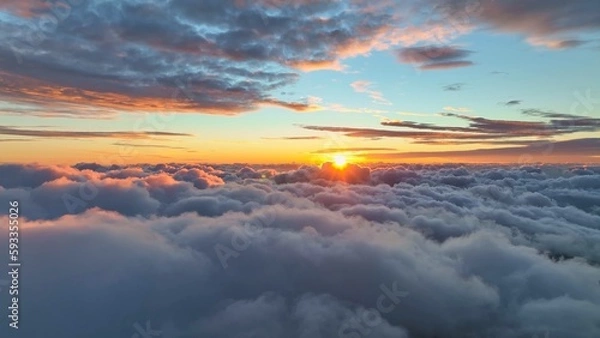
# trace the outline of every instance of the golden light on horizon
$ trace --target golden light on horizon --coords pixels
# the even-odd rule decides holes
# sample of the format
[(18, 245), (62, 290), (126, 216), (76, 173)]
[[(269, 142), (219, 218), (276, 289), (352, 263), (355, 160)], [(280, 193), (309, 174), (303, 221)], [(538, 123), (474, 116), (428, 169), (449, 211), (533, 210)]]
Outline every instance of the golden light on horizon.
[(340, 169), (344, 169), (348, 163), (347, 157), (343, 155), (339, 154), (337, 154), (333, 156), (333, 164), (336, 168)]

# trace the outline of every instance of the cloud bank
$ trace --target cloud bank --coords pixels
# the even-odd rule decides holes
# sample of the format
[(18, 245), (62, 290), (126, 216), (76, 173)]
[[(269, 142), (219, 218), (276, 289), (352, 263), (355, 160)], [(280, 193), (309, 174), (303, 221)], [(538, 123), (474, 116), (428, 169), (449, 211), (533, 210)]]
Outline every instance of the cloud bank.
[[(361, 167), (353, 164), (343, 173), (331, 167), (272, 167), (266, 166), (175, 164), (108, 166), (82, 162), (72, 167), (34, 165), (0, 165), (0, 202), (19, 199), (21, 206), (22, 261), (28, 265), (22, 280), (22, 307), (28, 318), (19, 331), (20, 337), (131, 337), (148, 328), (161, 331), (162, 337), (473, 337), (591, 337), (600, 335), (600, 208), (600, 166), (487, 166), (429, 165)], [(7, 243), (6, 231), (1, 231), (0, 243)], [(7, 224), (6, 210), (2, 210), (2, 224)]]

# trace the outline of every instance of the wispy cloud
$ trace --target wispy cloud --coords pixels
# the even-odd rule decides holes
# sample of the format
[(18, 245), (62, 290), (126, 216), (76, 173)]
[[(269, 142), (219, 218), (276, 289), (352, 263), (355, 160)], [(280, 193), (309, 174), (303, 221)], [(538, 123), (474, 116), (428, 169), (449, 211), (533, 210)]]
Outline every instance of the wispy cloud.
[(139, 148), (155, 148), (166, 149), (181, 150), (185, 150), (189, 149), (185, 147), (172, 146), (156, 144), (141, 144), (129, 143), (117, 142), (112, 144), (112, 145), (117, 146), (132, 147)]
[(0, 126), (0, 135), (5, 135), (24, 136), (44, 138), (78, 138), (82, 139), (93, 138), (105, 138), (128, 139), (146, 139), (154, 137), (189, 137), (193, 136), (192, 134), (171, 132), (145, 131), (140, 132), (118, 131), (75, 131), (57, 130), (37, 129), (17, 128), (4, 126)]
[(528, 42), (533, 45), (536, 46), (544, 47), (548, 49), (554, 49), (558, 50), (574, 48), (581, 46), (587, 43), (587, 41), (575, 39), (570, 39), (564, 40), (559, 38), (537, 37), (532, 37), (527, 39)]
[(313, 152), (313, 153), (318, 154), (341, 153), (347, 152), (348, 153), (360, 152), (377, 151), (392, 151), (397, 150), (393, 148), (379, 147), (355, 147), (353, 148), (330, 148), (318, 150)]
[(464, 83), (454, 83), (445, 86), (442, 88), (446, 91), (459, 91), (463, 89), (465, 85)]
[(27, 142), (36, 141), (35, 139), (31, 139), (19, 138), (15, 139), (13, 138), (0, 138), (0, 142)]
[(315, 140), (324, 139), (324, 137), (318, 136), (289, 136), (285, 137), (264, 137), (261, 139), (270, 140)]
[(381, 109), (377, 109), (361, 107), (348, 107), (338, 103), (335, 103), (323, 106), (323, 109), (342, 113), (353, 113), (376, 114), (385, 114), (390, 112), (389, 110)]
[(471, 61), (467, 61), (464, 60), (460, 61), (454, 61), (438, 62), (420, 65), (419, 68), (423, 70), (440, 70), (457, 68), (471, 66), (475, 64)]
[(381, 122), (382, 126), (400, 128), (400, 130), (328, 126), (302, 126), (304, 129), (340, 133), (348, 137), (369, 138), (405, 138), (419, 144), (472, 144), (476, 143), (498, 145), (502, 141), (512, 144), (530, 145), (534, 144), (532, 138), (552, 140), (555, 136), (587, 132), (595, 132), (600, 131), (600, 119), (573, 115), (547, 112), (531, 109), (523, 111), (525, 115), (541, 116), (546, 120), (538, 121), (496, 120), (480, 117), (448, 112), (442, 113), (443, 116), (457, 118), (468, 122), (468, 126), (449, 126), (409, 121), (403, 121), (385, 120)]
[(445, 159), (447, 161), (452, 161), (501, 162), (509, 162), (514, 163), (524, 156), (530, 157), (539, 162), (592, 162), (594, 157), (598, 156), (598, 149), (600, 149), (600, 138), (587, 138), (564, 141), (535, 142), (524, 146), (500, 148), (450, 151), (414, 152), (382, 153), (378, 153), (362, 154), (362, 156), (370, 160), (377, 161), (383, 161), (431, 158)]
[(380, 92), (372, 89), (373, 83), (367, 81), (362, 80), (351, 83), (351, 87), (358, 93), (363, 93), (368, 94), (373, 101), (373, 103), (385, 105), (391, 105), (391, 102), (385, 98), (383, 94)]
[(498, 138), (498, 135), (473, 134), (462, 133), (464, 134), (442, 132), (436, 133), (427, 131), (397, 130), (389, 130), (372, 128), (343, 127), (306, 125), (301, 128), (316, 131), (323, 131), (343, 134), (348, 137), (365, 138), (396, 138), (419, 139), (437, 138), (460, 139), (477, 139), (481, 140)]
[(443, 107), (443, 109), (444, 111), (451, 112), (466, 113), (471, 111), (471, 109), (464, 107), (458, 107), (447, 106)]
[(503, 102), (502, 103), (503, 105), (508, 106), (513, 106), (520, 105), (522, 102), (522, 100), (509, 100), (511, 101)]
[(0, 114), (4, 115), (25, 116), (29, 117), (52, 118), (86, 119), (105, 120), (109, 120), (117, 118), (119, 114), (117, 110), (109, 108), (97, 108), (82, 104), (49, 104), (41, 102), (36, 103), (34, 102), (30, 104), (11, 104), (0, 108)]

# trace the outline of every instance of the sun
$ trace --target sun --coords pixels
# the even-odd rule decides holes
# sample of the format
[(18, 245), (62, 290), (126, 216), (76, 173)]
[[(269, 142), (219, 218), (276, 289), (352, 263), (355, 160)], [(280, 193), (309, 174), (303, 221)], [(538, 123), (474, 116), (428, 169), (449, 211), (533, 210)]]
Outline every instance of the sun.
[(336, 168), (341, 169), (345, 168), (348, 163), (346, 156), (342, 155), (336, 155), (334, 156), (333, 157), (333, 164)]

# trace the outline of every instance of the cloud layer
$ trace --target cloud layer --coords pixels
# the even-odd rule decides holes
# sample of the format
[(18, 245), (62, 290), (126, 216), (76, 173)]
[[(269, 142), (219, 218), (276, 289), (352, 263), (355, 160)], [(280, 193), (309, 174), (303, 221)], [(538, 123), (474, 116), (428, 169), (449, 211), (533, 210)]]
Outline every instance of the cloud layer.
[[(509, 148), (483, 148), (475, 150), (467, 150), (378, 154), (369, 154), (368, 158), (377, 161), (382, 160), (386, 161), (407, 158), (437, 157), (452, 161), (464, 161), (469, 158), (487, 158), (487, 162), (523, 162), (518, 159), (524, 155), (537, 155), (536, 162), (575, 162), (594, 163), (598, 162), (598, 138), (579, 138), (575, 136), (568, 140), (556, 140), (560, 136), (596, 132), (600, 130), (600, 119), (594, 117), (544, 111), (537, 109), (525, 109), (521, 111), (524, 116), (541, 118), (537, 121), (525, 120), (504, 120), (447, 112), (440, 113), (441, 116), (461, 119), (468, 122), (468, 126), (449, 126), (409, 121), (387, 120), (381, 121), (382, 126), (399, 128), (395, 130), (389, 129), (305, 125), (300, 127), (308, 130), (340, 133), (348, 137), (365, 138), (406, 138), (417, 144), (456, 145), (480, 144), (486, 146), (517, 145)], [(521, 101), (509, 101), (510, 105), (517, 105)]]
[[(0, 201), (19, 199), (21, 206), (21, 235), (27, 240), (22, 249), (22, 261), (27, 263), (27, 273), (22, 278), (22, 307), (28, 318), (20, 330), (21, 337), (51, 336), (74, 337), (132, 337), (147, 325), (167, 338), (208, 336), (213, 337), (490, 337), (593, 337), (600, 334), (600, 208), (600, 168), (555, 166), (436, 166), (424, 165), (364, 168), (353, 164), (343, 173), (328, 165), (321, 167), (246, 167), (238, 165), (209, 166), (190, 164), (133, 165), (125, 167), (82, 163), (72, 167), (32, 165), (0, 165)], [(7, 243), (6, 231), (1, 231), (0, 242)]]

